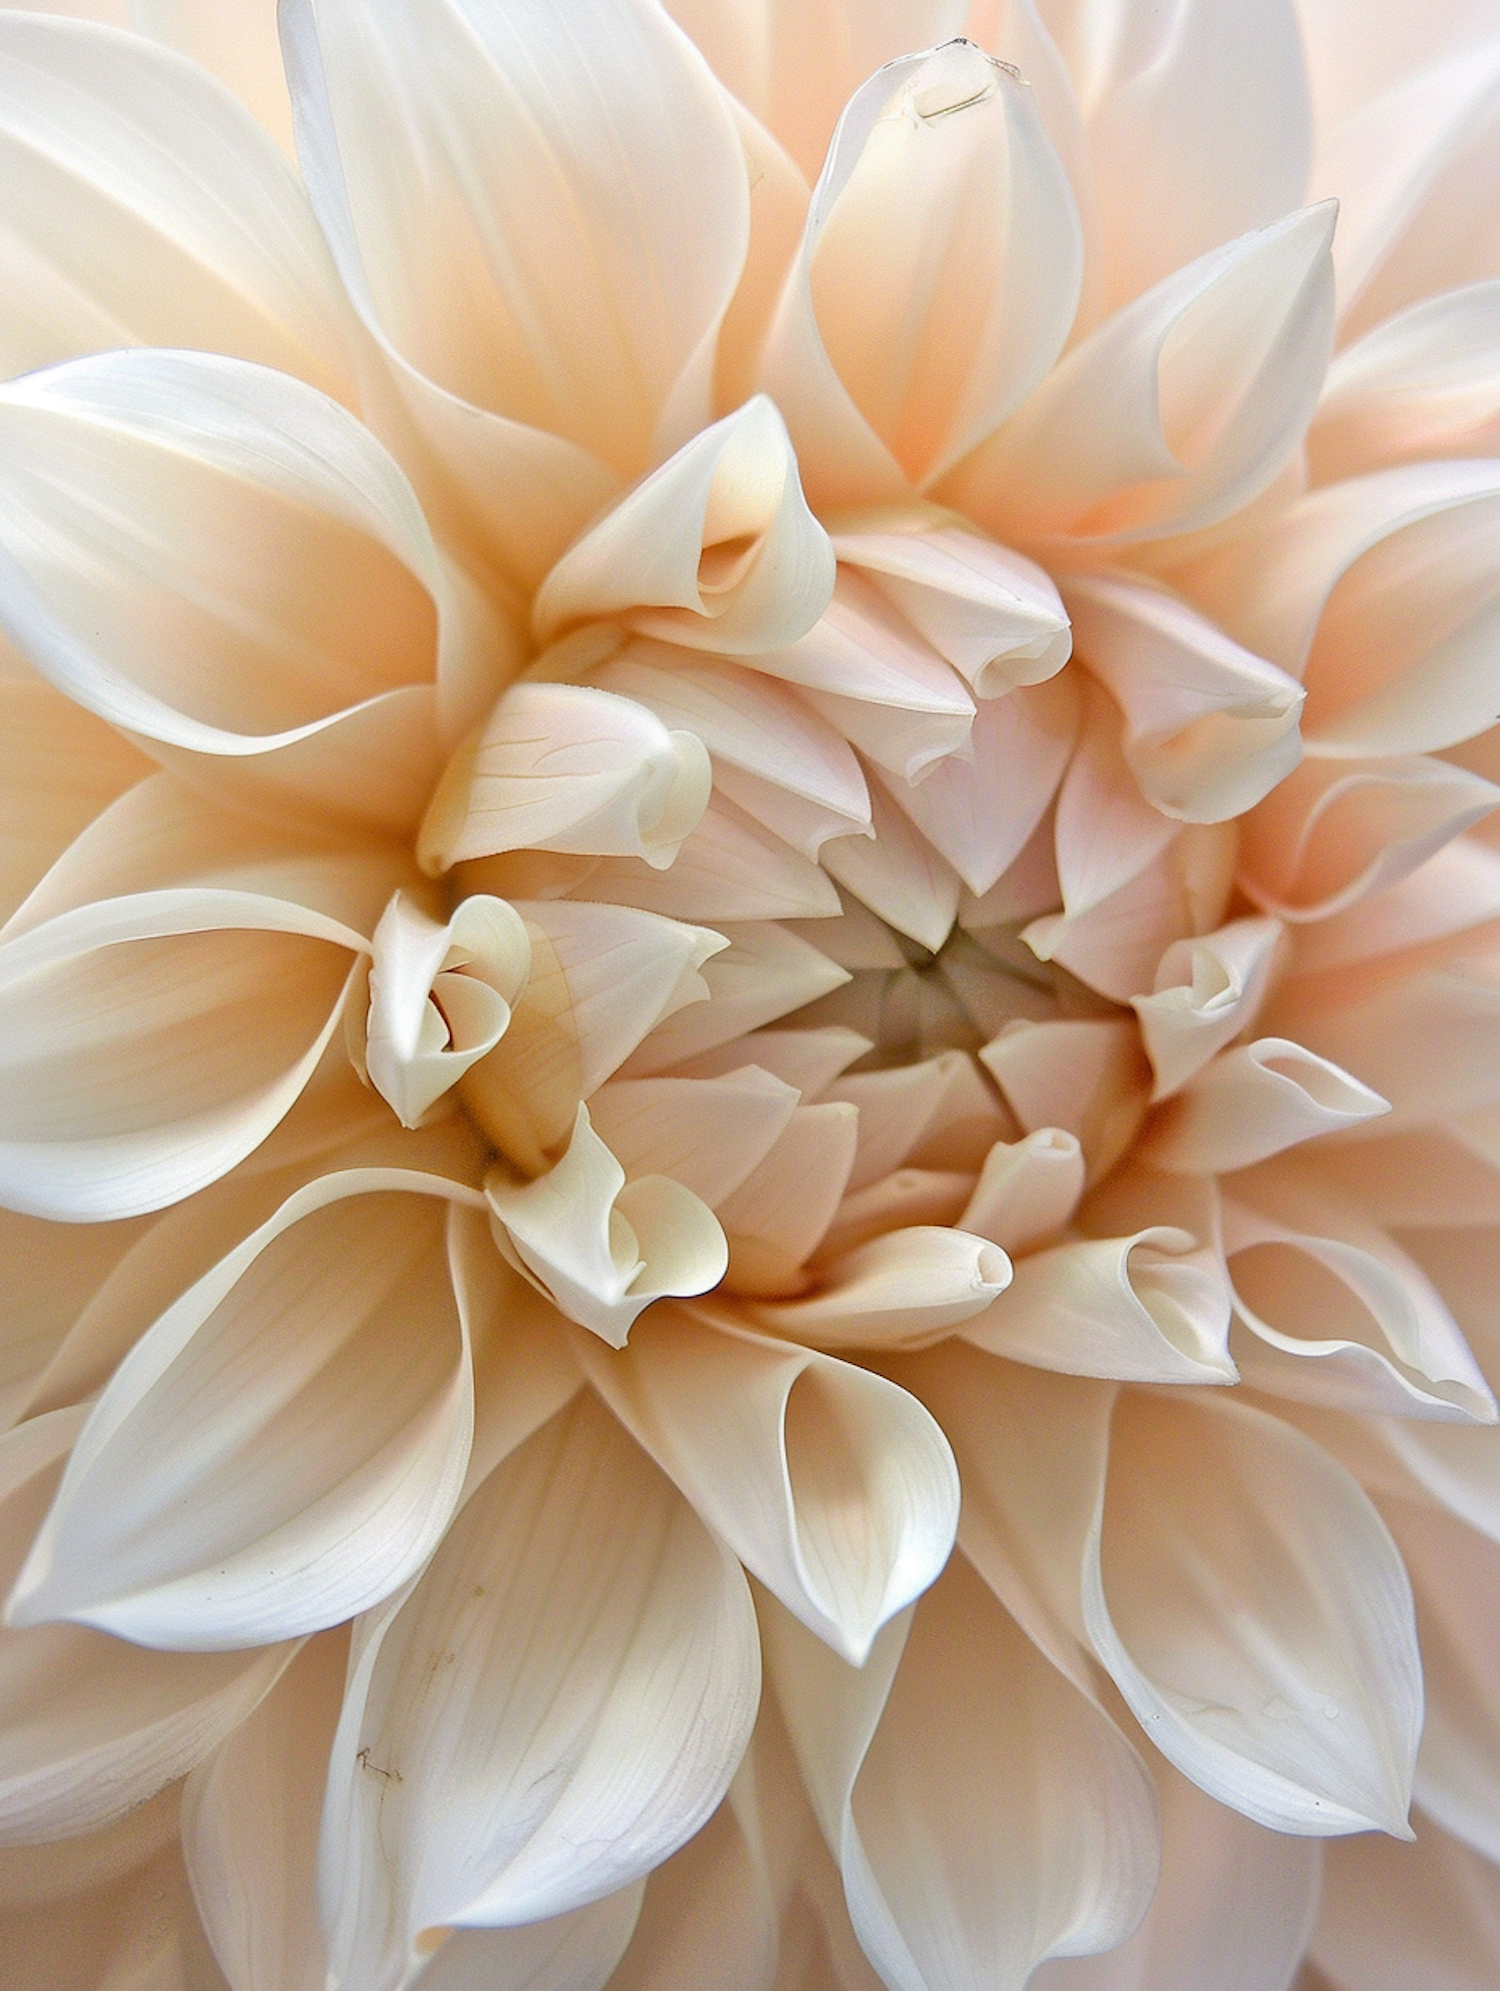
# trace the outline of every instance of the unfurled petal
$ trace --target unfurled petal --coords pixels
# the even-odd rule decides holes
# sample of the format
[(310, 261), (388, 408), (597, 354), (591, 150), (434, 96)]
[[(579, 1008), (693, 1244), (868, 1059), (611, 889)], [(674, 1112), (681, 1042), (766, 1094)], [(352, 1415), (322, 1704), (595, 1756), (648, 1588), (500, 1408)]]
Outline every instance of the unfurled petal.
[[(514, 1452), (475, 1493), (408, 1601), (359, 1627), (345, 1712), (335, 1745), (321, 1851), (324, 1910), (338, 1981), (380, 1991), (407, 1983), (417, 1937), (435, 1924), (509, 1927), (566, 1912), (635, 1881), (690, 1836), (718, 1804), (746, 1742), (757, 1704), (758, 1664), (753, 1615), (742, 1575), (671, 1485), (587, 1394)], [(433, 1672), (431, 1654), (453, 1651), (455, 1660)]]
[(345, 1170), (314, 1180), (167, 1309), (116, 1371), (75, 1448), (56, 1501), (19, 1581), (10, 1609), (13, 1623), (69, 1618), (150, 1644), (208, 1651), (302, 1635), (374, 1606), (419, 1570), (442, 1535), (462, 1488), (474, 1418), (468, 1346), (452, 1298), (444, 1231), (445, 1198), (479, 1201), (466, 1185), (397, 1168)]
[(7, 11), (0, 19), (0, 155), (4, 160), (4, 248), (0, 258), (8, 304), (0, 339), (0, 372), (7, 377), (91, 351), (135, 345), (206, 349), (273, 366), (347, 399), (352, 391), (344, 308), (305, 197), (271, 139), (203, 69), (143, 40), (79, 21), (30, 19)]
[(1163, 1224), (1129, 1236), (1068, 1243), (1018, 1259), (1009, 1289), (980, 1316), (962, 1328), (963, 1338), (992, 1353), (1068, 1374), (1149, 1382), (1213, 1384), (1237, 1379), (1227, 1346), (1231, 1294), (1217, 1252), (1184, 1230)]
[(1016, 74), (961, 40), (890, 64), (856, 92), (844, 112), (813, 198), (806, 234), (761, 358), (761, 382), (785, 413), (815, 504), (838, 507), (884, 501), (931, 482), (1006, 417), (1042, 377), (1062, 347), (1076, 307), (1082, 263), (1078, 224), (1067, 177)]
[(822, 1348), (917, 1349), (946, 1336), (954, 1327), (982, 1313), (1011, 1281), (1011, 1265), (1006, 1253), (988, 1240), (946, 1227), (915, 1226), (886, 1233), (838, 1257), (828, 1268), (821, 1288), (805, 1298), (759, 1302), (750, 1308), (751, 1315), (787, 1338)]
[(1070, 582), (1066, 596), (1077, 649), (1125, 713), (1120, 748), (1145, 797), (1167, 815), (1191, 821), (1223, 821), (1254, 805), (1295, 767), (1301, 750), (1297, 729), (1304, 693), (1285, 673), (1229, 641), (1213, 625), (1166, 592), (1128, 581), (1101, 577)]
[[(0, 1692), (6, 1740), (0, 1755), (0, 1841), (11, 1844), (66, 1838), (99, 1830), (151, 1798), (201, 1759), (257, 1705), (292, 1656), (296, 1646), (280, 1645), (247, 1654), (155, 1653), (82, 1627), (50, 1626), (0, 1631)], [(63, 1459), (82, 1421), (81, 1413), (67, 1409), (28, 1422), (0, 1440), (4, 1581), (9, 1584), (47, 1507)]]
[(1287, 217), (1198, 258), (1116, 313), (1070, 353), (1011, 421), (948, 479), (940, 493), (1001, 536), (1033, 541), (1090, 540), (1116, 544), (1192, 530), (1222, 518), (1265, 489), (1290, 454), (1312, 413), (1332, 339), (1331, 203)]
[(1389, 1103), (1350, 1073), (1285, 1039), (1269, 1037), (1223, 1052), (1206, 1064), (1156, 1116), (1140, 1151), (1154, 1167), (1187, 1174), (1217, 1174), (1248, 1167), (1298, 1143), (1387, 1114)]
[(806, 507), (789, 438), (774, 404), (758, 395), (735, 413), (702, 431), (621, 500), (566, 553), (544, 582), (533, 605), (532, 626), (543, 645), (585, 622), (613, 619), (648, 636), (730, 656), (779, 649), (806, 635), (831, 598), (836, 560), (826, 535)]
[(630, 700), (587, 686), (528, 681), (507, 691), (446, 769), (422, 826), (418, 851), (424, 868), (434, 875), (461, 861), (529, 847), (582, 854), (638, 856), (664, 869), (700, 818), (712, 785), (708, 756), (695, 735), (669, 730), (652, 713)]
[(663, 1309), (635, 1329), (628, 1349), (617, 1357), (580, 1349), (597, 1389), (711, 1527), (790, 1611), (853, 1664), (862, 1664), (879, 1629), (935, 1579), (951, 1550), (958, 1517), (958, 1481), (940, 1428), (914, 1399), (882, 1377), (819, 1353), (747, 1333), (726, 1317)]
[(446, 924), (430, 918), (408, 896), (398, 893), (382, 916), (374, 937), (364, 1057), (371, 1083), (389, 1101), (404, 1126), (413, 1127), (470, 1067), (494, 1048), (510, 1023), (511, 1009), (530, 973), (530, 938), (519, 914), (504, 901), (478, 893), (462, 901)]
[(1158, 1748), (1208, 1793), (1272, 1829), (1316, 1836), (1380, 1827), (1402, 1837), (1421, 1714), (1421, 1680), (1408, 1581), (1391, 1539), (1351, 1476), (1299, 1432), (1224, 1397), (1134, 1393), (1121, 1398), (1114, 1417), (1102, 1528), (1085, 1576), (1084, 1615), (1094, 1646)]
[(1223, 1047), (1252, 1025), (1264, 997), (1283, 930), (1275, 920), (1246, 918), (1235, 921), (1201, 938), (1178, 941), (1165, 952), (1157, 969), (1154, 994), (1132, 998), (1146, 1050), (1156, 1073), (1153, 1100), (1175, 1093)]
[(822, 1831), (841, 1867), (853, 1926), (883, 1981), (916, 1991), (960, 1991), (977, 1984), (1020, 1991), (1042, 1959), (1109, 1949), (1136, 1924), (1156, 1879), (1157, 1833), (1149, 1778), (1116, 1727), (1034, 1647), (960, 1555), (919, 1605), (910, 1628), (891, 1626), (861, 1673), (850, 1668), (774, 1607), (762, 1615), (769, 1670)]
[(567, 1315), (615, 1347), (623, 1346), (636, 1316), (659, 1297), (701, 1294), (722, 1279), (729, 1259), (722, 1227), (702, 1199), (667, 1175), (649, 1174), (631, 1179), (591, 1126), (587, 1107), (580, 1104), (573, 1136), (564, 1155), (548, 1173), (530, 1182), (518, 1182), (497, 1168), (485, 1183), (499, 1248)]

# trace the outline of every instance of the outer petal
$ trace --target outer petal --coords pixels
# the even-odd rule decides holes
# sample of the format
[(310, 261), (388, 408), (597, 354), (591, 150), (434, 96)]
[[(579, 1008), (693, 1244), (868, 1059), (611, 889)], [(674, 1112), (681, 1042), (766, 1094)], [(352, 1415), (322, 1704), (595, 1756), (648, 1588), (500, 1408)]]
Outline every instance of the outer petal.
[[(334, 1758), (323, 1832), (323, 1891), (337, 1981), (378, 1991), (409, 1981), (415, 1938), (436, 1923), (507, 1927), (559, 1914), (618, 1890), (673, 1852), (713, 1812), (747, 1740), (759, 1688), (754, 1622), (742, 1576), (670, 1485), (588, 1395), (563, 1411), (500, 1466), (477, 1492), (409, 1599), (361, 1628)], [(455, 1661), (433, 1674), (430, 1655), (452, 1649)]]
[(855, 1665), (863, 1663), (880, 1628), (936, 1578), (952, 1546), (958, 1515), (958, 1479), (941, 1430), (916, 1401), (883, 1377), (820, 1354), (749, 1334), (716, 1316), (712, 1325), (663, 1308), (636, 1328), (628, 1350), (613, 1359), (581, 1343), (580, 1356), (605, 1399), (688, 1498), (697, 1512), (799, 1619)]
[(441, 1537), (462, 1488), (474, 1417), (468, 1351), (449, 1288), (442, 1196), (478, 1201), (475, 1192), (445, 1178), (389, 1169), (348, 1171), (315, 1179), (167, 1310), (114, 1374), (72, 1456), (62, 1489), (14, 1593), (12, 1620), (29, 1624), (64, 1616), (153, 1644), (209, 1651), (303, 1634), (375, 1605), (419, 1569)]

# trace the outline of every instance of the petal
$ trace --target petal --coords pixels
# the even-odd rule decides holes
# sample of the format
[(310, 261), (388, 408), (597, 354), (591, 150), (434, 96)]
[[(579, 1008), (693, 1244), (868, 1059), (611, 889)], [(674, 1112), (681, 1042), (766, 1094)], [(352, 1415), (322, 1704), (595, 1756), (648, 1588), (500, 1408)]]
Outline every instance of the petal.
[(701, 432), (634, 488), (569, 549), (545, 580), (533, 606), (532, 627), (543, 644), (588, 621), (613, 618), (648, 636), (730, 656), (777, 649), (804, 637), (826, 607), (833, 588), (835, 560), (826, 535), (806, 507), (789, 438), (774, 404), (759, 394), (734, 413)]
[(1300, 758), (1298, 723), (1304, 694), (1285, 673), (1230, 641), (1213, 625), (1166, 592), (1109, 576), (1070, 582), (1067, 595), (1076, 648), (1122, 709), (1126, 720), (1121, 745), (1125, 760), (1147, 800), (1168, 815), (1190, 821), (1219, 821), (1244, 813), (1288, 774)]
[(963, 683), (936, 648), (917, 634), (914, 625), (880, 590), (851, 566), (841, 563), (832, 600), (814, 628), (796, 644), (748, 659), (754, 669), (822, 694), (835, 724), (850, 700), (888, 708), (879, 723), (892, 727), (902, 723), (894, 714), (912, 715), (903, 723), (914, 726), (924, 720), (935, 738), (947, 738), (946, 752), (962, 744), (976, 708)]
[(961, 1228), (989, 1238), (1013, 1255), (1037, 1243), (1068, 1222), (1083, 1192), (1085, 1171), (1081, 1148), (1076, 1137), (1058, 1128), (1041, 1128), (1014, 1143), (996, 1142), (987, 1156), (977, 1183), (959, 1221)]
[[(621, 1888), (663, 1860), (712, 1814), (748, 1738), (759, 1687), (754, 1621), (742, 1575), (667, 1481), (591, 1398), (580, 1397), (511, 1456), (474, 1495), (411, 1597), (362, 1629), (333, 1762), (323, 1832), (323, 1887), (331, 1950), (340, 1979), (379, 1991), (404, 1983), (415, 1938), (439, 1922), (505, 1927), (560, 1914)], [(432, 1673), (431, 1653), (453, 1650), (454, 1662)]]
[(870, 803), (874, 836), (848, 836), (831, 839), (820, 854), (824, 868), (880, 918), (934, 953), (944, 944), (956, 917), (963, 881), (891, 801), (882, 785), (870, 789)]
[(1157, 970), (1154, 994), (1131, 998), (1141, 1025), (1142, 1039), (1156, 1073), (1153, 1100), (1177, 1092), (1211, 1057), (1251, 1024), (1265, 995), (1283, 930), (1274, 919), (1236, 919), (1210, 935), (1175, 942), (1163, 956)]
[(274, 143), (204, 69), (140, 38), (79, 21), (29, 19), (7, 12), (0, 19), (0, 148), (5, 160), (3, 272), (11, 302), (0, 347), (0, 373), (7, 377), (100, 348), (143, 346), (202, 348), (275, 367), (346, 399), (353, 393), (344, 309), (306, 200)]
[(589, 686), (526, 681), (509, 689), (451, 762), (427, 811), (418, 845), (421, 865), (434, 876), (460, 861), (528, 847), (597, 855), (637, 855), (664, 869), (702, 814), (710, 791), (711, 771), (706, 752), (694, 735), (671, 731), (635, 702)]
[(1137, 875), (1165, 848), (1175, 833), (1173, 821), (1142, 795), (1124, 754), (1119, 711), (1110, 699), (1093, 689), (1084, 704), (1082, 728), (1057, 801), (1056, 860), (1065, 911), (1071, 919), (1087, 912)]
[(1403, 1991), (1416, 1982), (1435, 1991), (1486, 1991), (1500, 1962), (1500, 1921), (1495, 1908), (1495, 1866), (1420, 1816), (1414, 1847), (1361, 1837), (1326, 1849), (1322, 1907), (1310, 1952), (1343, 1991)]
[[(10, 1843), (63, 1839), (104, 1828), (184, 1774), (255, 1708), (293, 1655), (295, 1646), (277, 1646), (246, 1654), (156, 1653), (73, 1625), (0, 1631), (0, 1692), (7, 1742), (0, 1760), (0, 1840)], [(4, 1493), (4, 1580), (8, 1585), (46, 1508), (63, 1457), (82, 1419), (70, 1409), (34, 1419), (0, 1440)]]
[(579, 1105), (574, 1134), (563, 1156), (546, 1175), (520, 1184), (496, 1168), (485, 1182), (499, 1249), (563, 1312), (615, 1347), (623, 1346), (636, 1317), (659, 1297), (702, 1294), (720, 1281), (728, 1265), (728, 1248), (718, 1220), (698, 1196), (666, 1175), (642, 1175), (627, 1183), (625, 1171), (592, 1129), (587, 1106)]
[(638, 1883), (560, 1916), (507, 1929), (465, 1929), (449, 1932), (435, 1958), (420, 1975), (421, 1991), (495, 1991), (500, 1984), (521, 1991), (604, 1991), (630, 1942), (641, 1907), (642, 1885)]
[(474, 1418), (467, 1343), (453, 1303), (444, 1236), (444, 1196), (478, 1200), (458, 1183), (390, 1168), (343, 1171), (311, 1182), (167, 1310), (121, 1365), (96, 1406), (11, 1601), (13, 1623), (69, 1618), (145, 1642), (207, 1652), (308, 1633), (377, 1604), (420, 1568), (440, 1539), (462, 1488)]
[(1123, 1938), (1142, 1913), (1155, 1880), (1156, 1828), (1149, 1778), (1117, 1729), (1035, 1649), (960, 1555), (918, 1607), (904, 1650), (893, 1640), (857, 1674), (778, 1611), (764, 1616), (767, 1659), (814, 1807), (843, 1873), (851, 1917), (863, 1947), (886, 1983), (907, 1991), (965, 1991), (977, 1984), (1019, 1991), (1044, 1958), (1104, 1950)]
[(858, 1112), (851, 1103), (832, 1101), (796, 1107), (776, 1145), (717, 1211), (729, 1237), (731, 1254), (728, 1284), (735, 1292), (758, 1295), (797, 1294), (807, 1289), (808, 1277), (800, 1269), (827, 1232), (842, 1199), (856, 1154)]
[(1071, 351), (1016, 416), (949, 479), (940, 493), (1000, 537), (1123, 543), (1205, 527), (1245, 504), (1267, 486), (1295, 446), (1312, 413), (1332, 339), (1331, 204), (1289, 216), (1199, 257), (1123, 308)]
[(1154, 1167), (1187, 1174), (1225, 1173), (1250, 1166), (1293, 1145), (1339, 1129), (1353, 1127), (1390, 1111), (1389, 1103), (1346, 1071), (1285, 1038), (1269, 1037), (1219, 1053), (1156, 1116), (1139, 1152)]
[(794, 1615), (856, 1666), (863, 1663), (879, 1630), (934, 1580), (948, 1558), (958, 1520), (958, 1480), (949, 1449), (936, 1422), (912, 1397), (880, 1376), (821, 1354), (760, 1337), (724, 1323), (690, 1320), (685, 1311), (662, 1309), (637, 1327), (627, 1351), (614, 1358), (581, 1344), (582, 1359), (605, 1400), (715, 1532)]
[(919, 1348), (947, 1335), (956, 1325), (981, 1314), (1010, 1282), (1011, 1268), (1007, 1255), (991, 1242), (947, 1227), (917, 1226), (890, 1232), (848, 1252), (828, 1267), (822, 1288), (806, 1298), (758, 1302), (750, 1315), (788, 1338), (823, 1348)]
[(1083, 1611), (1094, 1646), (1158, 1749), (1212, 1796), (1272, 1829), (1319, 1836), (1379, 1827), (1403, 1837), (1421, 1714), (1420, 1670), (1407, 1579), (1391, 1539), (1351, 1477), (1308, 1439), (1265, 1414), (1220, 1397), (1132, 1393), (1121, 1398), (1112, 1429), (1108, 1489), (1085, 1581)]
[(734, 1193), (777, 1143), (798, 1103), (798, 1089), (752, 1064), (719, 1078), (675, 1077), (615, 1081), (591, 1096), (590, 1121), (631, 1177), (652, 1172), (670, 1175), (714, 1208)]
[(1076, 1136), (1085, 1152), (1091, 1182), (1105, 1174), (1130, 1143), (1145, 1111), (1148, 1075), (1135, 1026), (1111, 1018), (1033, 1022), (1020, 1019), (1004, 1027), (978, 1054), (1027, 1132), (1057, 1127)]

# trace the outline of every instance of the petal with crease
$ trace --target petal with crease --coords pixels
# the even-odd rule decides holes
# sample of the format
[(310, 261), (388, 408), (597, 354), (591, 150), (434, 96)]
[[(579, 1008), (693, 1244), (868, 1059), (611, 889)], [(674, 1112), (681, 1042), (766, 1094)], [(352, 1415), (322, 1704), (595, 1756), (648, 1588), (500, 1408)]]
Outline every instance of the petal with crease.
[(1154, 1167), (1191, 1175), (1225, 1173), (1253, 1165), (1287, 1148), (1326, 1133), (1356, 1126), (1390, 1111), (1389, 1103), (1347, 1071), (1283, 1038), (1269, 1037), (1217, 1054), (1157, 1114), (1139, 1152)]

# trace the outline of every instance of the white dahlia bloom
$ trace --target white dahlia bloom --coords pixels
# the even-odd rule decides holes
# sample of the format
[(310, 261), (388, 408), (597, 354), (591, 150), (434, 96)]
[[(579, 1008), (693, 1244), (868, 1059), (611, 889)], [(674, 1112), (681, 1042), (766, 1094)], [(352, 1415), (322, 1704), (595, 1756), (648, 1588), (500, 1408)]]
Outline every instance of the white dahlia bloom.
[(0, 1544), (0, 1991), (1494, 1991), (1500, 1971), (1500, 460), (1500, 3), (1474, 0), (280, 0), (209, 0), (61, 0), (0, 13), (0, 1237)]

